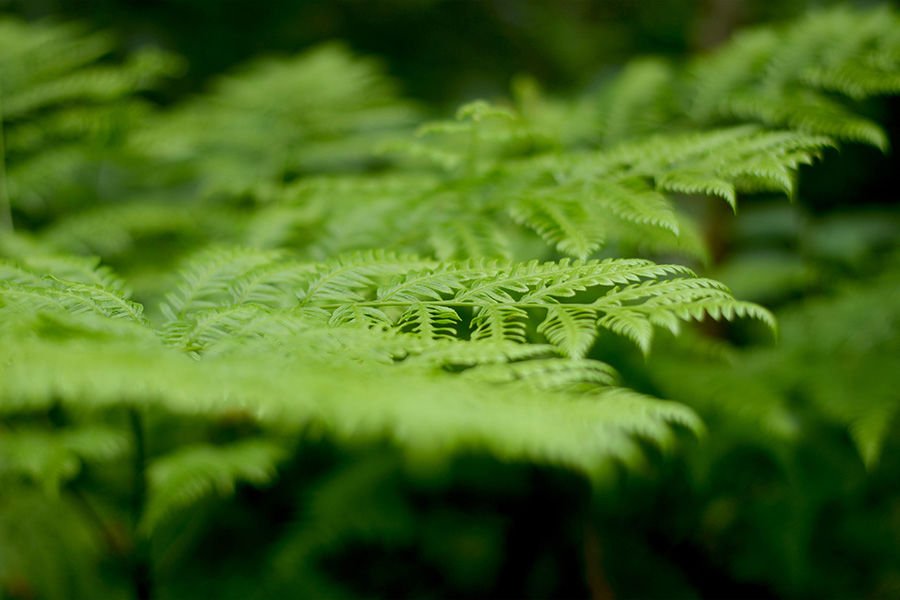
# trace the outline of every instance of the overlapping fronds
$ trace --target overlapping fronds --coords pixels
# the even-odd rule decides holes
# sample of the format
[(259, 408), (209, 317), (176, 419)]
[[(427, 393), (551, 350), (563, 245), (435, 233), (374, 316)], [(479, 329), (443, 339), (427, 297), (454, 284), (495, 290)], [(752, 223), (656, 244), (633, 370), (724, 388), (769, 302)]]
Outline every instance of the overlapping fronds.
[[(439, 258), (533, 256), (534, 239), (527, 232), (534, 231), (545, 243), (564, 255), (587, 259), (601, 250), (611, 248), (703, 255), (691, 222), (676, 212), (673, 195), (717, 195), (736, 209), (738, 193), (765, 191), (793, 194), (797, 168), (813, 161), (832, 143), (829, 138), (792, 131), (768, 131), (748, 126), (686, 134), (661, 134), (597, 152), (543, 153), (502, 159), (502, 167), (490, 167), (497, 157), (482, 161), (486, 140), (506, 145), (507, 139), (494, 140), (492, 129), (482, 141), (481, 121), (465, 122), (467, 133), (451, 143), (462, 143), (478, 156), (460, 157), (459, 165), (478, 164), (474, 170), (463, 166), (426, 175), (419, 173), (373, 178), (308, 180), (297, 184), (267, 211), (277, 218), (266, 237), (305, 245), (314, 256), (326, 256), (336, 251), (378, 247), (435, 255)], [(457, 137), (460, 132), (448, 131), (449, 124), (442, 123), (427, 131)], [(489, 112), (486, 121), (515, 119), (504, 111), (502, 119)], [(289, 224), (298, 217), (302, 236)]]
[(354, 56), (342, 45), (328, 44), (291, 58), (270, 59), (247, 66), (240, 72), (218, 80), (210, 92), (146, 127), (135, 139), (135, 145), (167, 161), (189, 161), (206, 192), (246, 192), (262, 181), (275, 182), (301, 174), (324, 170), (353, 168), (371, 162), (374, 147), (389, 135), (409, 126), (415, 113), (411, 104), (398, 98), (394, 85), (375, 61)]
[[(661, 265), (637, 259), (511, 263), (503, 261), (474, 260), (457, 263), (441, 263), (387, 254), (356, 255), (323, 264), (307, 265), (252, 250), (219, 252), (199, 258), (187, 271), (179, 294), (171, 296), (165, 312), (172, 324), (211, 307), (223, 310), (249, 303), (274, 309), (325, 311), (333, 322), (359, 322), (411, 331), (430, 339), (449, 337), (525, 341), (528, 322), (535, 319), (537, 331), (569, 357), (582, 358), (591, 347), (598, 328), (606, 327), (632, 338), (644, 351), (648, 350), (654, 324), (676, 331), (681, 320), (751, 316), (773, 324), (771, 316), (759, 306), (734, 300), (723, 284), (697, 277), (687, 268), (675, 265)], [(291, 303), (277, 286), (294, 285), (294, 299)], [(247, 287), (274, 292), (247, 295)], [(228, 275), (217, 277), (224, 267)]]
[(156, 459), (148, 470), (149, 488), (148, 504), (143, 515), (142, 527), (152, 530), (163, 520), (179, 510), (192, 505), (209, 496), (230, 496), (238, 483), (247, 483), (259, 486), (267, 484), (275, 478), (278, 463), (283, 460), (288, 450), (279, 443), (262, 439), (247, 439), (233, 444), (221, 446), (204, 445), (186, 446)]
[(135, 94), (156, 86), (162, 78), (176, 73), (180, 68), (178, 60), (150, 47), (134, 54), (123, 63), (104, 61), (115, 46), (107, 35), (87, 33), (77, 26), (48, 24), (34, 25), (4, 18), (0, 25), (0, 121), (5, 137), (5, 153), (0, 153), (0, 160), (6, 163), (9, 200), (16, 210), (46, 216), (49, 204), (65, 206), (65, 200), (56, 196), (64, 189), (68, 196), (78, 196), (78, 182), (97, 169), (97, 164), (126, 164), (128, 159), (122, 143), (128, 130), (147, 114), (148, 108)]
[[(736, 208), (752, 192), (794, 197), (799, 170), (845, 139), (886, 147), (885, 134), (851, 102), (899, 90), (897, 19), (892, 11), (854, 12), (839, 8), (779, 29), (752, 32), (683, 70), (657, 58), (639, 60), (602, 82), (596, 91), (570, 101), (548, 99), (528, 79), (517, 82), (512, 103), (472, 101), (450, 118), (414, 127), (415, 107), (401, 98), (379, 65), (332, 43), (294, 57), (259, 62), (213, 83), (210, 91), (159, 113), (137, 98), (176, 65), (153, 51), (116, 63), (109, 39), (72, 28), (0, 21), (0, 177), (22, 228), (1, 238), (0, 291), (0, 484), (38, 490), (116, 522), (129, 520), (133, 559), (218, 500), (279, 483), (281, 472), (305, 466), (297, 443), (324, 438), (344, 449), (380, 443), (397, 455), (387, 464), (331, 477), (308, 505), (324, 513), (326, 499), (377, 487), (373, 481), (399, 465), (433, 464), (468, 452), (503, 461), (556, 465), (593, 477), (644, 464), (646, 443), (667, 450), (680, 430), (703, 431), (692, 406), (744, 416), (787, 439), (802, 431), (793, 403), (811, 403), (846, 426), (870, 466), (897, 424), (896, 368), (897, 280), (893, 275), (786, 316), (782, 345), (774, 350), (721, 350), (721, 345), (695, 339), (682, 345), (706, 358), (690, 364), (669, 354), (638, 379), (684, 402), (662, 401), (624, 388), (661, 331), (677, 335), (690, 321), (750, 318), (774, 329), (774, 318), (764, 307), (736, 299), (727, 286), (672, 261), (708, 254), (702, 229), (684, 209), (702, 195)], [(276, 568), (289, 569), (296, 558), (315, 580), (313, 560), (329, 535), (314, 527), (283, 554)], [(766, 272), (770, 288), (803, 275), (801, 262)], [(22, 510), (0, 497), (0, 542), (15, 530), (3, 519)], [(731, 370), (705, 359), (725, 353), (742, 367)], [(115, 488), (108, 507), (90, 497)], [(64, 254), (99, 254), (102, 261)]]
[[(667, 421), (698, 427), (691, 414), (678, 407), (610, 387), (615, 377), (608, 365), (583, 359), (601, 316), (625, 309), (653, 322), (743, 309), (719, 287), (693, 278), (686, 269), (636, 260), (513, 264), (484, 261), (444, 264), (388, 254), (360, 255), (320, 265), (302, 264), (265, 251), (223, 250), (203, 255), (184, 271), (183, 282), (167, 300), (167, 322), (161, 332), (171, 348), (150, 336), (125, 336), (126, 328), (149, 326), (118, 319), (130, 315), (98, 308), (92, 295), (88, 304), (56, 302), (59, 291), (81, 290), (86, 285), (49, 276), (45, 285), (27, 268), (9, 264), (4, 268), (3, 316), (17, 323), (15, 331), (3, 332), (3, 404), (4, 413), (28, 413), (61, 401), (64, 406), (158, 408), (179, 415), (243, 414), (277, 430), (316, 425), (344, 438), (386, 436), (413, 452), (447, 452), (458, 446), (484, 448), (501, 456), (547, 460), (595, 473), (609, 456), (632, 462), (639, 454), (629, 434), (636, 433), (662, 443), (668, 439)], [(164, 462), (150, 468), (152, 489), (184, 474), (193, 483), (177, 486), (191, 497), (163, 493), (146, 518), (154, 522), (170, 510), (238, 480), (261, 483), (267, 470), (236, 448), (234, 461), (219, 460), (218, 450), (202, 449), (175, 460), (171, 478)], [(342, 321), (340, 314), (356, 307), (382, 313), (381, 326)], [(211, 451), (223, 472), (192, 479), (193, 466), (201, 470)], [(644, 310), (664, 288), (672, 295), (672, 304)], [(697, 281), (697, 286), (665, 287), (641, 286), (640, 280), (658, 284)], [(552, 346), (528, 337), (535, 321)], [(209, 346), (234, 340), (228, 352), (206, 352)], [(439, 368), (453, 365), (471, 374), (463, 379)], [(110, 322), (106, 335), (96, 335), (95, 318)], [(128, 302), (118, 290), (95, 286), (122, 303)], [(27, 292), (44, 301), (16, 302), (17, 294)], [(493, 430), (498, 417), (507, 422), (502, 433)], [(577, 360), (553, 357), (560, 351)]]
[[(897, 342), (900, 337), (900, 300), (896, 259), (883, 274), (865, 286), (846, 286), (831, 297), (824, 297), (795, 307), (778, 316), (782, 327), (781, 344), (775, 348), (744, 351), (732, 357), (730, 366), (719, 361), (709, 362), (681, 350), (686, 356), (661, 359), (652, 369), (653, 376), (667, 394), (687, 401), (707, 414), (718, 414), (753, 427), (761, 425), (766, 432), (791, 440), (800, 433), (802, 411), (810, 406), (827, 419), (846, 427), (866, 465), (874, 468), (887, 437), (897, 428), (900, 405), (896, 365), (900, 359)], [(804, 404), (796, 405), (799, 397)]]
[(80, 427), (73, 427), (61, 432), (47, 429), (31, 427), (8, 430), (4, 428), (0, 437), (0, 456), (4, 457), (0, 465), (0, 481), (5, 481), (4, 485), (11, 485), (21, 480), (34, 482), (50, 493), (58, 493), (61, 484), (76, 476), (81, 466), (81, 461), (102, 462), (120, 458), (128, 447), (128, 440), (123, 432), (103, 425), (87, 425)]
[(845, 103), (834, 98), (835, 93), (857, 100), (876, 95), (897, 93), (900, 89), (897, 68), (900, 63), (900, 21), (895, 11), (883, 7), (866, 11), (857, 11), (841, 7), (816, 13), (779, 29), (767, 28), (742, 33), (732, 42), (711, 56), (698, 59), (693, 69), (694, 77), (688, 113), (698, 120), (734, 119), (749, 120), (871, 144), (883, 149), (887, 143), (886, 135), (877, 124), (859, 115)]

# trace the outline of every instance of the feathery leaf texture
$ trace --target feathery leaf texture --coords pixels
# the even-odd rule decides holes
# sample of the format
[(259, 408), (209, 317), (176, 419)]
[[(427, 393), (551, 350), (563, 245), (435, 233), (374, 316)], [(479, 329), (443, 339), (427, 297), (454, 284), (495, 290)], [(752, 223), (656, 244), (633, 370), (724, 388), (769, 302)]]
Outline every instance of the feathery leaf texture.
[(163, 79), (181, 71), (181, 60), (158, 50), (149, 48), (132, 54), (125, 62), (116, 65), (96, 64), (115, 48), (107, 35), (86, 33), (79, 27), (62, 24), (28, 24), (4, 17), (0, 22), (0, 127), (7, 139), (5, 155), (11, 204), (18, 210), (44, 216), (60, 205), (59, 191), (65, 189), (72, 195), (73, 182), (105, 161), (107, 166), (126, 163), (128, 155), (122, 143), (126, 127), (133, 126), (150, 110), (137, 96), (139, 92), (156, 87)]
[(857, 100), (875, 95), (896, 94), (900, 89), (897, 67), (900, 62), (900, 40), (896, 34), (900, 21), (896, 13), (886, 7), (863, 11), (841, 7), (814, 13), (803, 19), (778, 29), (768, 27), (742, 33), (732, 42), (711, 56), (698, 60), (694, 66), (688, 113), (697, 120), (746, 119), (778, 127), (788, 126), (803, 131), (871, 144), (882, 149), (886, 148), (888, 138), (877, 124), (853, 113), (845, 104), (830, 97), (835, 93)]
[[(841, 295), (799, 316), (787, 314), (783, 349), (734, 351), (751, 375), (715, 369), (681, 381), (689, 366), (650, 363), (652, 379), (684, 403), (656, 399), (626, 389), (612, 366), (596, 359), (611, 331), (648, 355), (660, 328), (677, 335), (688, 321), (750, 317), (775, 328), (766, 308), (736, 299), (725, 285), (682, 266), (637, 257), (706, 256), (701, 228), (680, 207), (699, 195), (719, 198), (735, 210), (749, 192), (795, 195), (798, 170), (845, 140), (887, 148), (886, 134), (853, 105), (857, 100), (900, 91), (900, 29), (894, 10), (853, 11), (839, 7), (783, 27), (750, 32), (684, 68), (655, 59), (636, 60), (595, 92), (569, 102), (542, 97), (533, 83), (518, 82), (512, 103), (476, 101), (462, 107), (452, 119), (415, 126), (416, 106), (400, 97), (381, 66), (332, 43), (295, 57), (258, 62), (214, 82), (211, 91), (173, 108), (158, 109), (140, 95), (179, 69), (177, 60), (152, 50), (110, 61), (111, 39), (62, 25), (30, 25), (0, 19), (0, 116), (13, 215), (26, 229), (1, 237), (0, 281), (0, 485), (44, 488), (48, 498), (71, 491), (94, 463), (147, 461), (148, 493), (136, 534), (148, 538), (243, 485), (263, 487), (276, 481), (299, 438), (325, 435), (343, 445), (388, 441), (411, 463), (476, 450), (506, 460), (558, 465), (597, 477), (642, 464), (644, 441), (668, 449), (682, 428), (699, 435), (704, 428), (691, 406), (754, 398), (767, 426), (788, 437), (799, 431), (786, 398), (803, 397), (846, 425), (866, 464), (874, 466), (900, 415), (895, 382), (882, 375), (896, 368), (897, 278), (887, 278), (865, 294)], [(145, 454), (118, 421), (125, 411), (161, 428), (184, 426), (189, 435)], [(366, 472), (335, 476), (331, 489), (374, 477)], [(843, 369), (826, 369), (822, 355), (841, 356)], [(300, 541), (304, 553), (322, 541), (314, 535)], [(854, 322), (853, 332), (831, 330), (831, 323)], [(101, 254), (102, 261), (63, 253)], [(101, 264), (117, 264), (123, 279)]]
[[(667, 444), (666, 421), (700, 427), (691, 415), (674, 406), (614, 388), (615, 374), (606, 364), (584, 358), (593, 341), (599, 316), (626, 306), (651, 324), (710, 314), (727, 317), (742, 311), (722, 287), (694, 278), (686, 268), (635, 260), (532, 262), (477, 261), (442, 263), (387, 253), (358, 254), (323, 264), (306, 264), (272, 252), (247, 249), (222, 249), (205, 252), (184, 269), (182, 283), (167, 297), (162, 328), (154, 335), (146, 321), (100, 307), (88, 312), (80, 304), (55, 302), (60, 289), (77, 290), (88, 285), (48, 276), (40, 279), (26, 267), (4, 262), (0, 311), (16, 328), (4, 331), (2, 412), (35, 411), (61, 400), (66, 406), (157, 406), (176, 414), (243, 413), (276, 431), (315, 423), (342, 437), (386, 435), (411, 451), (475, 445), (504, 456), (548, 460), (595, 473), (609, 456), (632, 462), (639, 454), (629, 431)], [(148, 528), (171, 512), (215, 491), (231, 489), (237, 480), (260, 484), (270, 479), (271, 448), (257, 452), (224, 450), (188, 449), (151, 467), (151, 481), (192, 481), (179, 492), (165, 493), (147, 509)], [(335, 313), (356, 307), (380, 310), (380, 318), (362, 324), (334, 318)], [(96, 288), (126, 304), (113, 278), (110, 289)], [(96, 336), (94, 318), (110, 323), (105, 335)], [(440, 368), (452, 365), (469, 375), (460, 379)], [(26, 292), (47, 301), (17, 302), (18, 295)], [(493, 430), (497, 417), (508, 423), (501, 434)], [(575, 442), (573, 424), (584, 428), (583, 438)], [(132, 326), (148, 331), (143, 337), (127, 333)]]

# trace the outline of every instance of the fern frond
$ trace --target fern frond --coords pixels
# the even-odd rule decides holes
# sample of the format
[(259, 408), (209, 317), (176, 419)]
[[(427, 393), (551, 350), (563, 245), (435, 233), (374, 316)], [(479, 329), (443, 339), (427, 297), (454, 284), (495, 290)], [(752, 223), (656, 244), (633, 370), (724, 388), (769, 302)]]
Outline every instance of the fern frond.
[(672, 104), (674, 73), (667, 63), (654, 59), (639, 59), (629, 63), (608, 87), (602, 91), (598, 109), (602, 123), (601, 134), (605, 146), (611, 146), (624, 140), (651, 133), (669, 118)]
[(778, 30), (768, 28), (742, 34), (733, 42), (695, 65), (693, 87), (688, 113), (701, 122), (735, 117), (871, 144), (883, 150), (888, 142), (885, 133), (874, 123), (857, 115), (824, 92), (837, 92), (856, 99), (900, 90), (896, 69), (900, 61), (900, 44), (895, 33), (900, 21), (894, 11), (884, 8), (865, 11), (852, 11), (842, 7), (812, 13), (805, 18)]
[(138, 323), (144, 322), (142, 306), (129, 300), (122, 290), (95, 284), (85, 284), (72, 281), (66, 281), (49, 276), (37, 282), (21, 283), (23, 271), (13, 272), (14, 279), (10, 282), (0, 280), (0, 297), (4, 305), (17, 304), (34, 307), (56, 308), (72, 314), (94, 314), (105, 317), (128, 320)]
[(181, 275), (181, 282), (175, 291), (167, 295), (166, 300), (161, 309), (168, 320), (174, 321), (192, 310), (212, 308), (218, 305), (227, 304), (231, 298), (234, 280), (244, 277), (263, 265), (270, 264), (277, 254), (271, 251), (244, 249), (230, 249), (226, 250), (214, 249), (204, 253), (193, 261)]
[(592, 215), (580, 204), (552, 192), (539, 195), (532, 194), (521, 199), (510, 210), (511, 217), (518, 223), (532, 229), (542, 237), (547, 243), (552, 245), (565, 254), (584, 259), (590, 256), (604, 244), (608, 227), (600, 219), (591, 219)]
[(3, 19), (0, 38), (0, 91), (3, 109), (0, 125), (11, 142), (4, 157), (8, 179), (9, 199), (14, 210), (43, 220), (83, 203), (83, 197), (97, 198), (99, 189), (90, 175), (100, 168), (130, 170), (129, 159), (135, 156), (124, 148), (125, 130), (136, 123), (148, 113), (149, 104), (136, 98), (137, 92), (155, 88), (162, 80), (181, 70), (181, 62), (171, 55), (152, 49), (135, 52), (123, 63), (96, 64), (112, 50), (111, 39), (107, 35), (86, 33), (79, 27), (45, 24), (38, 25)]
[(617, 382), (618, 376), (614, 369), (607, 364), (594, 360), (576, 358), (567, 360), (547, 359), (516, 362), (478, 367), (465, 372), (467, 377), (498, 383), (519, 381), (538, 389), (560, 391), (572, 391), (587, 389), (607, 388)]
[(491, 340), (495, 341), (508, 340), (524, 343), (526, 339), (526, 330), (528, 315), (524, 309), (516, 306), (505, 306), (501, 304), (486, 304), (477, 307), (471, 321), (471, 336), (473, 340)]
[(121, 457), (128, 448), (127, 438), (122, 431), (99, 425), (86, 425), (59, 431), (31, 428), (17, 428), (13, 430), (4, 430), (0, 436), (0, 481), (13, 482), (22, 478), (36, 483), (51, 494), (59, 494), (61, 485), (78, 475), (82, 462), (105, 462)]
[(539, 326), (537, 331), (542, 334), (553, 344), (561, 350), (564, 355), (574, 359), (579, 359), (585, 356), (595, 340), (597, 329), (597, 313), (591, 310), (577, 307), (568, 307), (564, 305), (554, 306), (547, 307), (547, 315), (545, 319)]
[[(639, 448), (631, 437), (635, 433), (653, 440), (669, 439), (668, 422), (699, 426), (695, 415), (677, 405), (616, 391), (590, 397), (564, 396), (557, 398), (514, 386), (488, 386), (449, 375), (422, 375), (394, 370), (389, 377), (379, 377), (368, 368), (316, 366), (314, 355), (282, 367), (276, 360), (223, 359), (196, 361), (163, 352), (152, 352), (131, 345), (76, 342), (48, 344), (24, 339), (0, 350), (3, 384), (0, 405), (4, 411), (34, 409), (54, 401), (99, 407), (137, 403), (146, 407), (158, 406), (176, 415), (241, 413), (281, 430), (310, 426), (322, 427), (338, 438), (356, 440), (385, 436), (411, 452), (444, 453), (459, 448), (483, 448), (504, 459), (522, 458), (562, 465), (595, 474), (613, 457), (629, 463), (640, 460)], [(506, 424), (501, 430), (495, 426), (498, 418)], [(102, 372), (94, 366), (102, 359)], [(166, 372), (165, 379), (154, 374)]]
[(411, 270), (421, 266), (429, 266), (431, 262), (412, 256), (403, 256), (384, 251), (362, 252), (345, 256), (320, 266), (306, 288), (298, 292), (302, 304), (311, 304), (350, 298), (362, 299), (361, 291), (375, 286), (379, 277), (384, 277)]
[(397, 131), (406, 129), (415, 113), (413, 106), (397, 97), (395, 87), (377, 62), (352, 55), (344, 46), (327, 44), (293, 57), (261, 60), (215, 82), (213, 91), (163, 117), (150, 121), (134, 139), (134, 145), (165, 161), (176, 164), (190, 161), (204, 193), (232, 195), (252, 190), (260, 180), (279, 181), (292, 178), (298, 172), (316, 172), (352, 169), (372, 161), (373, 149)]
[(410, 331), (430, 339), (454, 338), (458, 335), (457, 326), (461, 319), (457, 312), (448, 307), (419, 303), (412, 303), (409, 307), (400, 317), (397, 322), (397, 327), (402, 331)]
[[(638, 259), (512, 263), (499, 261), (472, 260), (460, 263), (436, 263), (415, 258), (386, 254), (357, 254), (305, 272), (302, 263), (296, 264), (273, 255), (250, 254), (252, 271), (237, 264), (230, 253), (213, 255), (185, 272), (186, 281), (179, 289), (196, 289), (193, 283), (206, 281), (201, 274), (218, 272), (223, 260), (262, 282), (265, 274), (299, 273), (309, 281), (294, 290), (297, 308), (327, 310), (333, 325), (358, 324), (377, 327), (394, 326), (432, 338), (464, 336), (458, 326), (465, 321), (463, 311), (471, 311), (470, 332), (472, 340), (491, 339), (525, 342), (532, 311), (540, 311), (543, 316), (537, 323), (538, 332), (569, 356), (582, 357), (593, 341), (597, 326), (615, 325), (623, 322), (647, 321), (640, 336), (630, 335), (646, 351), (653, 324), (677, 331), (679, 321), (699, 319), (706, 315), (728, 319), (746, 316), (760, 319), (774, 327), (772, 315), (756, 305), (736, 301), (720, 282), (695, 277), (689, 269), (678, 265), (662, 265)], [(208, 334), (218, 331), (215, 323), (233, 323), (241, 314), (252, 320), (253, 310), (227, 310), (209, 313), (185, 327), (195, 333), (205, 329), (201, 322), (212, 327)], [(211, 292), (220, 295), (219, 307), (241, 307), (243, 298), (228, 293), (214, 281)], [(287, 295), (278, 293), (278, 302), (267, 304), (272, 308), (291, 308), (281, 302)], [(194, 311), (210, 306), (194, 301)], [(208, 294), (182, 291), (182, 297)], [(182, 310), (181, 322), (192, 312)], [(266, 305), (266, 298), (260, 298), (256, 305)]]
[(285, 459), (286, 451), (282, 445), (265, 439), (249, 439), (223, 446), (203, 445), (186, 446), (154, 460), (148, 467), (149, 489), (149, 499), (140, 527), (149, 532), (174, 513), (195, 504), (204, 497), (211, 496), (226, 497), (231, 495), (240, 482), (263, 487), (276, 477), (278, 463)]

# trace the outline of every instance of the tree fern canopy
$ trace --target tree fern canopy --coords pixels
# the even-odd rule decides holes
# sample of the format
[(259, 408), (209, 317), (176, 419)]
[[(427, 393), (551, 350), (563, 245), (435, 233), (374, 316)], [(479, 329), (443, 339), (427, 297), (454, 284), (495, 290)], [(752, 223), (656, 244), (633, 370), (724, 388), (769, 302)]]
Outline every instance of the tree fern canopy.
[[(0, 17), (0, 598), (121, 597), (129, 588), (137, 598), (224, 597), (660, 597), (892, 595), (897, 588), (896, 499), (900, 301), (900, 220), (877, 183), (894, 183), (885, 156), (896, 130), (896, 106), (882, 98), (900, 92), (900, 18), (894, 9), (839, 6), (785, 22), (703, 35), (728, 41), (688, 58), (664, 52), (596, 71), (587, 90), (556, 97), (527, 75), (514, 78), (509, 96), (470, 100), (451, 112), (406, 97), (403, 68), (357, 51), (368, 45), (331, 41), (259, 58), (200, 82), (183, 78), (196, 64), (147, 43), (159, 34), (96, 33), (90, 25)], [(532, 9), (490, 1), (511, 25)], [(835, 567), (819, 548), (846, 547), (853, 560)], [(582, 42), (559, 35), (559, 56), (579, 54)], [(881, 544), (859, 550), (856, 530)], [(720, 20), (759, 20), (749, 11)]]

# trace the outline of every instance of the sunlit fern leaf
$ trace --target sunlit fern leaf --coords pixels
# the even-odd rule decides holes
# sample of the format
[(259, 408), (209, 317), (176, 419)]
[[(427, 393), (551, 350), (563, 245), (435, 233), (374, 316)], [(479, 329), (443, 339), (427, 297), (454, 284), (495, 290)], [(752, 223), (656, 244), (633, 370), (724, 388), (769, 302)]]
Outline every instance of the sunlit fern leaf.
[(745, 92), (733, 96), (728, 101), (727, 109), (730, 114), (743, 119), (756, 119), (775, 126), (790, 127), (798, 130), (829, 135), (839, 139), (868, 143), (882, 150), (887, 148), (887, 137), (882, 128), (872, 121), (858, 116), (838, 103), (820, 96), (806, 93), (787, 94), (780, 96)]
[(539, 389), (560, 391), (595, 390), (612, 386), (619, 378), (612, 367), (599, 361), (575, 358), (568, 360), (547, 359), (541, 360), (532, 360), (476, 367), (464, 373), (468, 377), (498, 383), (520, 381)]
[[(532, 343), (524, 344), (514, 340), (491, 337), (470, 340), (446, 339), (434, 344), (423, 345), (410, 352), (403, 362), (404, 366), (409, 365), (416, 367), (427, 365), (443, 367), (470, 367), (476, 365), (486, 365), (541, 358), (551, 358), (557, 355), (556, 349), (549, 345)], [(404, 344), (406, 350), (411, 346)]]
[(63, 280), (90, 285), (96, 285), (128, 297), (126, 284), (107, 267), (101, 266), (97, 258), (54, 254), (32, 254), (13, 261), (0, 259), (0, 280), (39, 285), (49, 285), (51, 276)]
[(449, 295), (455, 294), (463, 289), (463, 283), (458, 273), (459, 265), (452, 263), (437, 265), (433, 268), (417, 271), (401, 276), (397, 282), (379, 287), (376, 292), (376, 297), (379, 302), (386, 303), (396, 302), (401, 303), (415, 302), (419, 300), (439, 300)]
[(597, 313), (593, 310), (562, 305), (556, 306), (552, 305), (547, 307), (547, 315), (536, 330), (542, 334), (566, 356), (577, 359), (584, 357), (593, 344), (597, 331)]
[(237, 485), (245, 483), (257, 486), (264, 486), (274, 480), (277, 475), (277, 465), (285, 458), (287, 451), (281, 443), (264, 439), (248, 439), (221, 446), (203, 445), (184, 446), (151, 462), (148, 468), (149, 488), (149, 500), (140, 526), (150, 532), (172, 514), (196, 504), (202, 498), (212, 496), (227, 497), (233, 494)]
[(199, 311), (194, 311), (188, 318), (168, 323), (161, 332), (161, 337), (167, 344), (190, 353), (198, 353), (218, 340), (228, 336), (235, 335), (236, 331), (249, 322), (260, 319), (260, 313), (266, 309), (256, 306), (235, 305)]
[(382, 310), (375, 307), (357, 304), (351, 304), (342, 306), (333, 311), (329, 317), (327, 311), (324, 311), (328, 323), (335, 326), (352, 325), (361, 325), (366, 327), (381, 328), (388, 327), (393, 325), (394, 320)]
[(607, 228), (601, 219), (591, 219), (591, 215), (580, 202), (564, 197), (561, 192), (548, 191), (538, 194), (531, 194), (520, 199), (510, 209), (510, 214), (516, 222), (532, 229), (542, 237), (545, 241), (564, 253), (579, 258), (587, 258), (603, 245)]
[(234, 281), (247, 275), (263, 265), (270, 264), (279, 255), (271, 251), (244, 249), (239, 248), (224, 250), (215, 249), (204, 253), (189, 263), (188, 267), (181, 273), (181, 282), (174, 291), (166, 296), (166, 302), (162, 307), (163, 314), (172, 322), (192, 310), (212, 308), (223, 303), (230, 297)]
[[(631, 335), (645, 350), (650, 339), (645, 327), (661, 326), (677, 332), (679, 321), (699, 319), (707, 315), (717, 319), (751, 316), (774, 326), (772, 318), (762, 307), (736, 301), (720, 282), (695, 277), (689, 269), (678, 265), (662, 265), (638, 259), (511, 263), (502, 261), (471, 260), (464, 262), (437, 263), (408, 256), (360, 253), (305, 272), (303, 265), (269, 253), (264, 257), (252, 253), (252, 269), (245, 269), (257, 286), (268, 286), (266, 276), (279, 283), (283, 273), (299, 274), (309, 282), (298, 284), (296, 306), (327, 311), (332, 325), (359, 324), (370, 327), (383, 327), (389, 324), (430, 337), (463, 336), (457, 328), (468, 314), (472, 339), (528, 341), (528, 323), (534, 319), (538, 332), (573, 358), (582, 356), (589, 348), (598, 324), (617, 323), (623, 319), (647, 321), (639, 336)], [(225, 258), (231, 262), (231, 251), (209, 256), (210, 269), (197, 264), (185, 271), (186, 282), (203, 280), (195, 274), (215, 271)], [(242, 298), (225, 294), (217, 306), (241, 306)], [(227, 311), (202, 316), (227, 323), (235, 313)], [(625, 316), (599, 320), (606, 313), (621, 313)], [(268, 306), (289, 308), (278, 301)], [(221, 292), (219, 284), (213, 284), (213, 292)], [(252, 304), (266, 305), (265, 297)], [(594, 329), (589, 327), (593, 313)]]
[[(53, 403), (95, 407), (133, 405), (163, 409), (175, 415), (202, 415), (241, 414), (282, 431), (312, 426), (321, 428), (339, 440), (387, 438), (409, 452), (444, 454), (459, 449), (482, 448), (503, 459), (524, 459), (561, 465), (595, 474), (607, 468), (611, 458), (633, 463), (642, 459), (634, 434), (665, 444), (670, 439), (669, 422), (700, 428), (695, 416), (680, 406), (615, 390), (599, 396), (554, 396), (513, 385), (488, 385), (450, 375), (388, 372), (380, 368), (333, 364), (327, 367), (316, 363), (315, 349), (306, 349), (303, 361), (293, 360), (284, 364), (272, 354), (194, 361), (182, 356), (128, 344), (79, 341), (46, 343), (33, 338), (0, 348), (2, 382), (0, 406), (4, 411), (34, 409)], [(190, 501), (190, 495), (175, 493), (181, 503)], [(506, 425), (498, 430), (498, 419)]]
[(429, 266), (434, 262), (385, 251), (371, 251), (347, 255), (316, 267), (315, 274), (304, 289), (297, 291), (303, 305), (346, 299), (362, 299), (361, 292), (374, 286), (380, 278), (412, 270), (420, 266)]
[(35, 285), (19, 284), (0, 281), (0, 300), (3, 304), (60, 309), (73, 314), (94, 314), (105, 317), (128, 320), (138, 323), (143, 323), (143, 306), (131, 301), (118, 290), (113, 290), (100, 285), (69, 282), (49, 277)]
[(653, 326), (645, 315), (635, 310), (625, 308), (609, 311), (598, 320), (600, 326), (608, 329), (633, 341), (646, 356), (649, 352), (653, 336)]
[(737, 204), (735, 184), (730, 181), (704, 172), (692, 172), (684, 170), (668, 172), (658, 179), (656, 183), (658, 188), (666, 191), (687, 194), (700, 194), (719, 197), (725, 200), (736, 211)]
[(516, 306), (505, 306), (501, 304), (481, 305), (477, 307), (471, 323), (471, 336), (473, 340), (510, 340), (524, 343), (526, 339), (526, 328), (528, 316), (525, 310)]
[(400, 330), (412, 332), (430, 339), (454, 338), (458, 335), (457, 326), (460, 321), (460, 317), (456, 311), (449, 307), (418, 303), (412, 303), (398, 319), (397, 325)]
[[(600, 180), (592, 184), (589, 188), (591, 192), (591, 204), (599, 207), (626, 221), (638, 224), (651, 225), (669, 230), (675, 235), (679, 235), (679, 226), (672, 204), (661, 194), (652, 189), (643, 180), (635, 178), (616, 181), (608, 181)], [(591, 211), (595, 216), (597, 211)]]

